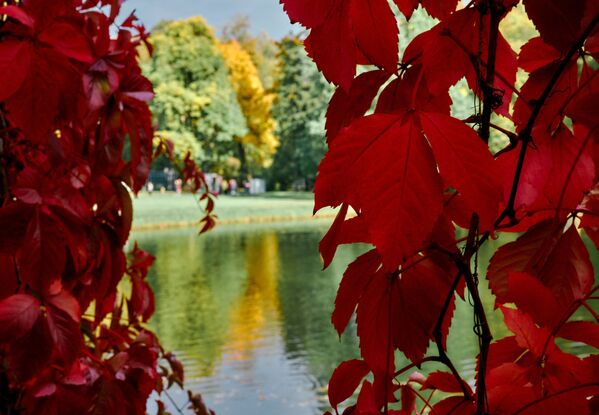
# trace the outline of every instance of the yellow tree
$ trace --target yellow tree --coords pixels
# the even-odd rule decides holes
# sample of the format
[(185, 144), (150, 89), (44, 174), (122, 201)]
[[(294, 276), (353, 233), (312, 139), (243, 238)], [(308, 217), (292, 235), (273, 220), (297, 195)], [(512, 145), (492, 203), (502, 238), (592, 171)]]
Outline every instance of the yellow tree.
[(279, 142), (274, 133), (275, 127), (275, 122), (271, 114), (271, 109), (274, 97), (272, 94), (266, 92), (259, 77), (258, 72), (250, 56), (236, 40), (218, 45), (228, 68), (230, 77), (237, 95), (238, 102), (246, 119), (249, 133), (239, 139), (242, 165), (242, 172), (246, 172), (249, 166), (268, 167), (272, 162), (272, 158), (276, 151)]

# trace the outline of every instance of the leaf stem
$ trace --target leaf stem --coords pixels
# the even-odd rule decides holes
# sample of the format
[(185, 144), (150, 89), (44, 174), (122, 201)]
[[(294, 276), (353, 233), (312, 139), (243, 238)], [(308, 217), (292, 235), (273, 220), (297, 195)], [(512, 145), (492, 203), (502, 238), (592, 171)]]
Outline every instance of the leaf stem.
[(499, 26), (503, 12), (500, 7), (500, 5), (495, 3), (495, 0), (488, 0), (490, 15), (489, 42), (486, 69), (486, 76), (482, 87), (483, 97), (483, 106), (481, 126), (479, 130), (479, 136), (488, 144), (490, 133), (490, 127), (491, 117), (494, 105), (495, 95), (495, 91), (494, 84), (495, 80), (496, 64), (497, 46), (499, 33)]
[(530, 117), (526, 125), (519, 135), (522, 147), (519, 155), (509, 200), (507, 205), (495, 224), (501, 223), (507, 216), (514, 220), (515, 212), (515, 204), (520, 180), (529, 143), (532, 139), (532, 132), (537, 119), (543, 107), (561, 76), (568, 66), (573, 57), (583, 45), (587, 37), (591, 34), (595, 27), (599, 22), (599, 15), (596, 15), (589, 25), (577, 40), (572, 46), (554, 73), (540, 97), (535, 103)]

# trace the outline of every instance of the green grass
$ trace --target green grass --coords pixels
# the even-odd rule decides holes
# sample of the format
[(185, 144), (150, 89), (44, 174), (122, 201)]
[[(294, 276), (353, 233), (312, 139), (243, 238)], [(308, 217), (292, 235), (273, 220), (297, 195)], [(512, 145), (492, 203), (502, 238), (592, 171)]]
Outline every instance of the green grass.
[[(259, 223), (281, 221), (306, 220), (311, 218), (313, 206), (313, 197), (311, 193), (303, 192), (273, 192), (258, 196), (219, 196), (216, 201), (215, 213), (218, 217), (218, 222), (222, 224), (245, 223)], [(134, 217), (133, 226), (136, 230), (170, 227), (195, 225), (202, 217), (202, 211), (196, 201), (195, 197), (189, 194), (178, 195), (170, 193), (156, 193), (152, 194), (142, 193), (134, 201)], [(332, 209), (319, 213), (319, 217), (330, 217), (335, 213)]]

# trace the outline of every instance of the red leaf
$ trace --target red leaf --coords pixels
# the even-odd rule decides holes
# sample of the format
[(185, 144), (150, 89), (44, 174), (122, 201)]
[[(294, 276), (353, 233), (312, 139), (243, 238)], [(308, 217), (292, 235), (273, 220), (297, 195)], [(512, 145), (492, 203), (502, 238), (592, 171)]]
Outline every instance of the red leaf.
[(347, 204), (343, 204), (335, 220), (328, 231), (319, 244), (319, 248), (324, 264), (324, 268), (328, 267), (332, 261), (339, 245), (355, 243), (369, 243), (368, 233), (362, 218), (357, 216), (348, 220), (344, 220), (347, 214)]
[(51, 292), (56, 282), (60, 280), (66, 261), (66, 249), (62, 230), (53, 217), (43, 212), (38, 208), (34, 212), (25, 234), (25, 243), (28, 247), (20, 251), (17, 257), (22, 279), (39, 292), (46, 294), (53, 294), (57, 292)]
[(422, 72), (421, 66), (413, 66), (405, 72), (402, 78), (398, 78), (389, 83), (381, 93), (377, 102), (376, 113), (394, 113), (412, 109), (449, 114), (452, 101), (447, 91), (435, 95), (430, 92), (425, 78), (421, 76)]
[[(401, 274), (399, 280), (393, 284), (390, 290), (391, 311), (394, 318), (392, 326), (394, 345), (405, 354), (414, 363), (422, 359), (427, 349), (446, 299), (449, 294), (454, 276), (449, 274), (447, 270), (441, 268), (431, 259), (425, 259), (418, 257), (413, 261), (420, 261), (416, 264), (405, 263), (406, 271)], [(442, 338), (444, 342), (449, 329), (454, 308), (454, 302), (452, 297), (445, 322), (442, 328)]]
[(389, 74), (383, 71), (377, 70), (364, 73), (357, 77), (353, 82), (348, 92), (344, 88), (338, 87), (332, 97), (328, 107), (326, 124), (327, 138), (329, 143), (334, 139), (342, 128), (348, 125), (355, 119), (364, 115), (371, 105), (373, 100), (376, 96), (381, 85), (389, 78)]
[(431, 145), (442, 176), (446, 184), (458, 190), (462, 196), (469, 211), (478, 213), (481, 229), (486, 230), (492, 229), (494, 221), (498, 215), (499, 205), (503, 197), (501, 186), (498, 182), (497, 178), (499, 174), (493, 159), (487, 147), (473, 130), (457, 119), (442, 114), (428, 113), (421, 113), (420, 120), (425, 133)]
[(533, 22), (544, 40), (561, 51), (568, 49), (575, 41), (582, 30), (581, 25), (581, 21), (584, 15), (585, 1), (565, 2), (558, 0), (524, 0), (524, 5), (528, 16)]
[(29, 43), (9, 39), (0, 42), (0, 101), (3, 101), (10, 97), (17, 92), (26, 79), (31, 57)]
[[(450, 393), (462, 393), (462, 388), (457, 380), (451, 373), (438, 371), (430, 374), (421, 389), (425, 390), (428, 389), (434, 389)], [(464, 383), (464, 387), (471, 392), (470, 387)]]
[(472, 400), (468, 400), (463, 397), (457, 396), (453, 396), (443, 400), (439, 402), (433, 406), (432, 413), (443, 415), (474, 415), (476, 412), (476, 408), (475, 404)]
[[(589, 136), (580, 134), (573, 134), (563, 123), (552, 136), (546, 135), (539, 130), (535, 138), (535, 147), (528, 150), (526, 163), (522, 172), (520, 188), (516, 201), (518, 207), (531, 211), (548, 211), (559, 208), (572, 209), (576, 207), (593, 185), (595, 177), (595, 170)], [(558, 212), (560, 217), (565, 217), (569, 213), (565, 210)], [(546, 175), (545, 171), (551, 171), (552, 175)]]
[(402, 14), (407, 18), (405, 19), (410, 19), (414, 11), (418, 7), (419, 1), (420, 0), (394, 0), (394, 2), (397, 6)]
[(94, 61), (94, 57), (89, 43), (85, 35), (77, 28), (72, 25), (65, 22), (57, 22), (39, 35), (39, 40), (48, 44), (64, 55), (81, 62), (90, 63)]
[(81, 309), (78, 301), (69, 291), (63, 290), (58, 294), (45, 299), (54, 307), (61, 310), (69, 316), (74, 322), (79, 322), (81, 317)]
[(326, 23), (314, 27), (305, 42), (310, 55), (314, 60), (318, 67), (329, 81), (341, 86), (348, 91), (355, 75), (357, 61), (355, 39), (347, 34), (352, 32), (349, 7), (350, 2), (343, 0), (333, 0), (336, 4), (328, 15)]
[(312, 28), (319, 25), (324, 21), (332, 7), (336, 6), (336, 0), (279, 0), (283, 5), (285, 11), (293, 22), (299, 22), (303, 25), (309, 28)]
[(424, 8), (425, 8), (429, 15), (437, 19), (446, 19), (451, 13), (455, 11), (457, 5), (459, 0), (420, 0)]
[(547, 339), (550, 334), (548, 330), (542, 328), (538, 328), (534, 323), (531, 317), (518, 310), (501, 307), (506, 325), (515, 335), (516, 340), (519, 346), (532, 352), (535, 357), (541, 356), (543, 350)]
[(599, 349), (599, 325), (595, 323), (587, 321), (571, 321), (573, 322), (568, 322), (562, 326), (557, 335), (559, 337), (565, 338), (569, 340), (585, 343)]
[(312, 30), (305, 42), (307, 50), (327, 79), (349, 92), (356, 70), (356, 63), (372, 64), (393, 73), (397, 70), (398, 54), (398, 30), (394, 16), (386, 0), (329, 0), (320, 2), (297, 0), (282, 0), (292, 20), (297, 20)]
[(361, 360), (350, 360), (342, 363), (337, 367), (333, 373), (329, 382), (328, 395), (331, 406), (336, 410), (338, 405), (352, 395), (362, 380), (370, 371), (365, 362)]
[(33, 18), (22, 8), (12, 5), (0, 7), (0, 15), (5, 15), (14, 19), (28, 27), (33, 28), (35, 22)]
[(22, 337), (30, 331), (38, 318), (41, 314), (40, 307), (40, 301), (34, 297), (24, 294), (17, 294), (0, 301), (0, 343), (6, 343), (17, 340)]
[(82, 345), (82, 336), (79, 325), (68, 313), (54, 306), (49, 306), (47, 316), (48, 327), (54, 343), (59, 354), (64, 360), (66, 365), (71, 364), (77, 356)]
[(376, 250), (372, 250), (361, 256), (348, 266), (341, 281), (336, 297), (334, 310), (332, 314), (332, 322), (340, 337), (344, 331), (364, 291), (372, 279), (374, 275), (380, 267), (380, 257)]
[(518, 308), (533, 317), (535, 322), (541, 325), (552, 327), (557, 324), (562, 316), (563, 309), (558, 306), (554, 296), (548, 288), (538, 279), (526, 273), (516, 272), (510, 272), (508, 276), (508, 302), (514, 302)]
[(508, 289), (508, 276), (510, 272), (525, 272), (538, 278), (552, 293), (561, 307), (565, 308), (571, 305), (573, 301), (583, 298), (590, 290), (594, 280), (594, 273), (587, 250), (575, 228), (571, 226), (564, 234), (561, 227), (556, 227), (552, 220), (547, 220), (534, 226), (517, 240), (501, 247), (495, 254), (491, 260), (487, 273), (491, 288), (496, 297), (496, 304), (502, 304), (510, 301)]
[(441, 182), (431, 150), (411, 116), (404, 117), (378, 114), (359, 119), (343, 130), (335, 140), (320, 166), (315, 189), (315, 206), (317, 210), (326, 205), (334, 206), (344, 202), (360, 208), (371, 238), (389, 270), (393, 268), (421, 248), (442, 209), (442, 195)]
[[(554, 86), (551, 93), (543, 106), (542, 106), (535, 123), (535, 129), (544, 130), (545, 134), (551, 133), (560, 125), (563, 116), (562, 112), (570, 97), (574, 93), (577, 88), (578, 82), (578, 67), (573, 60), (563, 72)], [(559, 66), (559, 62), (555, 62), (549, 65), (544, 66), (532, 72), (526, 82), (520, 90), (520, 94), (514, 106), (513, 117), (518, 132), (522, 130), (528, 122), (532, 113), (532, 103), (538, 100)], [(537, 137), (536, 131), (533, 130), (533, 138)]]
[(34, 211), (33, 207), (29, 205), (21, 203), (13, 203), (3, 206), (0, 210), (0, 228), (2, 231), (0, 234), (0, 252), (6, 254), (13, 254), (17, 252), (24, 239), (25, 234)]
[(390, 8), (387, 0), (352, 0), (351, 5), (352, 27), (356, 40), (357, 46), (370, 63), (382, 68), (391, 73), (396, 72), (398, 61), (398, 29), (396, 20), (394, 15)]
[(366, 380), (363, 384), (357, 401), (356, 408), (359, 414), (369, 415), (379, 415), (380, 413), (379, 409), (377, 408), (375, 396), (375, 391), (372, 384)]
[(531, 39), (521, 48), (518, 60), (519, 66), (530, 73), (535, 71), (558, 60), (561, 56), (560, 52), (551, 46), (546, 44), (541, 37), (536, 37)]

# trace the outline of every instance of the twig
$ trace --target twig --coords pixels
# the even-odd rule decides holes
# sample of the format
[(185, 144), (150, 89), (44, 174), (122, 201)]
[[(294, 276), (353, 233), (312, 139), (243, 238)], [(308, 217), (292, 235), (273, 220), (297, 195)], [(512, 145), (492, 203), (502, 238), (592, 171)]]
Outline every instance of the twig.
[(439, 356), (438, 357), (438, 361), (448, 367), (458, 382), (465, 398), (471, 400), (472, 397), (459, 373), (448, 356), (443, 346), (442, 329), (443, 323), (454, 296), (455, 290), (456, 290), (463, 272), (459, 272), (453, 282), (438, 319), (435, 327), (433, 333)]
[(489, 0), (490, 17), (489, 40), (489, 45), (487, 57), (486, 76), (484, 83), (482, 86), (483, 98), (482, 122), (479, 131), (479, 135), (487, 144), (490, 136), (490, 124), (492, 112), (494, 107), (495, 95), (494, 81), (495, 82), (496, 63), (497, 47), (499, 31), (499, 26), (503, 12), (500, 9), (500, 5), (495, 3), (495, 0)]
[(581, 304), (586, 308), (595, 319), (599, 324), (599, 314), (597, 314), (591, 306), (583, 300)]
[(165, 389), (163, 392), (167, 397), (171, 403), (175, 408), (180, 415), (184, 415), (184, 414), (182, 410), (173, 399), (168, 392), (169, 391)]
[(595, 27), (599, 22), (599, 16), (597, 14), (582, 34), (572, 46), (554, 73), (540, 97), (535, 103), (532, 113), (524, 129), (520, 132), (519, 137), (522, 145), (518, 159), (514, 178), (508, 204), (499, 217), (496, 223), (500, 223), (507, 217), (514, 218), (515, 214), (515, 203), (528, 146), (532, 138), (531, 134), (537, 119), (546, 101), (550, 95), (562, 74), (565, 71), (573, 57), (583, 45), (587, 37), (591, 34)]

